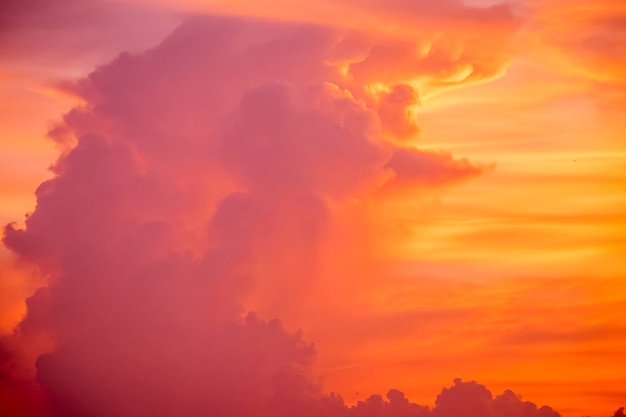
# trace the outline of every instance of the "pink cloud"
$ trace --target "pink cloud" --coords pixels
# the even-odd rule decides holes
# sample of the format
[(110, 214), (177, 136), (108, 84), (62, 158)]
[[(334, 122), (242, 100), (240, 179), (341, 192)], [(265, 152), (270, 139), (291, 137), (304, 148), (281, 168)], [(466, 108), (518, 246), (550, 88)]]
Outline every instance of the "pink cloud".
[[(20, 415), (53, 416), (200, 415), (226, 416), (345, 415), (424, 415), (427, 409), (409, 403), (399, 391), (390, 391), (387, 402), (376, 396), (350, 409), (339, 397), (325, 395), (311, 369), (315, 349), (297, 333), (286, 331), (279, 320), (266, 321), (247, 311), (247, 294), (263, 286), (283, 303), (297, 307), (315, 284), (321, 245), (332, 231), (333, 207), (379, 189), (391, 170), (397, 183), (441, 187), (478, 174), (480, 168), (446, 154), (399, 147), (385, 134), (405, 135), (407, 121), (396, 117), (416, 102), (416, 93), (402, 83), (379, 101), (367, 94), (365, 85), (346, 79), (329, 61), (339, 53), (337, 46), (351, 34), (318, 26), (263, 22), (243, 19), (200, 18), (189, 20), (155, 48), (137, 55), (123, 54), (80, 81), (62, 86), (85, 102), (68, 113), (50, 133), (63, 149), (52, 170), (54, 177), (37, 188), (37, 206), (22, 229), (10, 224), (5, 229), (3, 243), (24, 261), (37, 266), (48, 283), (27, 300), (27, 313), (13, 334), (2, 340), (0, 410)], [(468, 398), (487, 407), (497, 407), (485, 387), (457, 382), (441, 395), (433, 414), (456, 417), (459, 402)], [(43, 340), (35, 362), (36, 378), (28, 374), (29, 363), (19, 353), (39, 337)], [(385, 82), (385, 75), (369, 66), (364, 83)]]

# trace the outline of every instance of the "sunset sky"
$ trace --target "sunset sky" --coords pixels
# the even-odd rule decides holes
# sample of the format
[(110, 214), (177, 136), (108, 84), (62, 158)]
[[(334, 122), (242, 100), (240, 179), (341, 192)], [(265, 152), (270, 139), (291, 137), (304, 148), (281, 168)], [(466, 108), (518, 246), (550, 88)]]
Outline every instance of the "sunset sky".
[[(626, 402), (626, 2), (622, 0), (318, 0), (6, 0), (0, 4), (0, 221), (4, 227), (0, 254), (0, 415), (44, 417), (112, 416), (312, 416), (340, 396), (347, 407), (397, 388), (412, 402), (432, 408), (438, 417), (456, 417), (453, 395), (480, 395), (476, 384), (460, 385), (437, 396), (457, 378), (485, 385), (495, 397), (509, 389), (539, 407), (547, 405), (564, 417), (608, 417)], [(504, 407), (506, 395), (493, 400), (494, 417)], [(376, 416), (353, 406), (351, 417)]]

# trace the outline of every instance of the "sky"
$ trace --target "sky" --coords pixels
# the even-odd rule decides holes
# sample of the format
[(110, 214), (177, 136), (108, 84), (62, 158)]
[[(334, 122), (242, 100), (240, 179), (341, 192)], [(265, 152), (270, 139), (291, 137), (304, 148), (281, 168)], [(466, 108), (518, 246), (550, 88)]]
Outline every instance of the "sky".
[(338, 417), (610, 416), (626, 404), (626, 276), (626, 117), (626, 3), (621, 0), (438, 0), (321, 0), (310, 3), (281, 0), (6, 0), (0, 4), (0, 220), (3, 227), (0, 254), (0, 415), (43, 417), (181, 416)]

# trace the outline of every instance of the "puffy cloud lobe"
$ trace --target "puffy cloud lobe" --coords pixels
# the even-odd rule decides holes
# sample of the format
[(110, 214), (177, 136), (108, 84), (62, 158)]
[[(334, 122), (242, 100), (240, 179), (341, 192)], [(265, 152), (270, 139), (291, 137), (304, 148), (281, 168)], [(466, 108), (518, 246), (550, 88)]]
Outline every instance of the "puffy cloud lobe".
[(407, 84), (393, 86), (389, 92), (381, 95), (377, 110), (382, 126), (393, 137), (400, 139), (412, 139), (419, 131), (414, 110), (419, 103), (418, 97), (417, 93), (413, 87)]
[[(384, 130), (398, 121), (389, 115), (415, 103), (414, 91), (400, 86), (375, 105), (362, 86), (350, 85), (326, 59), (342, 36), (332, 29), (216, 18), (190, 20), (154, 49), (138, 55), (124, 54), (85, 79), (67, 87), (86, 103), (72, 110), (50, 134), (66, 147), (53, 168), (54, 177), (37, 188), (37, 208), (26, 220), (26, 229), (6, 226), (3, 242), (23, 260), (38, 266), (49, 282), (28, 299), (26, 317), (2, 346), (23, 349), (40, 336), (35, 378), (45, 391), (50, 416), (179, 415), (279, 416), (286, 415), (366, 415), (380, 408), (381, 400), (371, 399), (363, 410), (348, 410), (338, 397), (324, 397), (310, 369), (315, 352), (299, 335), (286, 332), (278, 320), (266, 322), (250, 314), (243, 318), (245, 295), (262, 286), (270, 288), (267, 302), (291, 302), (296, 306), (316, 279), (317, 249), (332, 230), (333, 205), (375, 189), (391, 169), (400, 183), (441, 186), (478, 173), (468, 162), (416, 149), (398, 148), (385, 138)], [(8, 349), (2, 359), (2, 411), (23, 407), (22, 415), (44, 415), (10, 399), (29, 397), (33, 378), (13, 370), (29, 365)], [(423, 413), (423, 409), (409, 404), (400, 393), (392, 391), (383, 413)]]
[(558, 413), (546, 406), (539, 408), (532, 402), (524, 401), (512, 391), (508, 390), (494, 398), (489, 390), (484, 386), (473, 381), (466, 383), (457, 378), (451, 388), (444, 388), (437, 398), (435, 407), (431, 409), (418, 405), (407, 400), (402, 392), (393, 389), (388, 392), (386, 401), (379, 395), (373, 395), (364, 401), (360, 401), (349, 410), (349, 416), (362, 417), (458, 417), (464, 416), (471, 417), (495, 416), (500, 417), (559, 417)]
[[(152, 344), (146, 344), (147, 340), (102, 339), (100, 349), (76, 350), (76, 346), (61, 346), (55, 353), (40, 356), (37, 362), (38, 379), (52, 394), (53, 415), (73, 416), (88, 415), (181, 415), (278, 415), (271, 406), (274, 396), (314, 397), (317, 388), (306, 370), (312, 359), (313, 349), (298, 337), (287, 334), (278, 321), (262, 322), (250, 314), (244, 323), (232, 323), (207, 336), (212, 339), (199, 344), (190, 343), (185, 337), (168, 338), (167, 330), (161, 330), (162, 335), (152, 331)], [(115, 365), (103, 368), (102, 363)]]
[(228, 166), (240, 173), (250, 190), (262, 189), (265, 193), (297, 193), (307, 190), (337, 198), (345, 198), (358, 189), (362, 182), (374, 176), (386, 158), (389, 151), (374, 142), (374, 119), (372, 113), (337, 89), (326, 85), (311, 93), (302, 93), (287, 85), (270, 85), (244, 95), (238, 119), (224, 142), (223, 149)]
[(386, 166), (392, 170), (395, 175), (392, 181), (401, 185), (407, 183), (411, 185), (421, 184), (422, 185), (439, 185), (474, 176), (481, 173), (482, 169), (473, 165), (466, 159), (454, 159), (450, 154), (444, 153), (425, 152), (415, 148), (396, 148)]
[(522, 401), (520, 397), (508, 389), (503, 394), (493, 398), (492, 393), (484, 386), (473, 381), (469, 382), (463, 382), (459, 379), (455, 379), (453, 387), (445, 388), (437, 398), (435, 407), (432, 411), (433, 415), (439, 417), (465, 416), (470, 417), (508, 416), (541, 417), (559, 417), (558, 413), (546, 406), (539, 408), (533, 403)]
[(354, 406), (350, 408), (350, 416), (367, 417), (386, 417), (390, 416), (407, 417), (426, 417), (430, 415), (429, 408), (415, 404), (406, 399), (404, 393), (392, 388), (386, 395), (387, 402), (379, 395), (373, 395), (364, 401), (360, 401)]
[(547, 406), (538, 407), (533, 403), (529, 401), (522, 401), (521, 397), (517, 395), (511, 390), (506, 390), (504, 393), (496, 397), (493, 402), (493, 408), (496, 415), (507, 416), (516, 416), (525, 417), (529, 416), (546, 417), (557, 417), (560, 415), (551, 408)]

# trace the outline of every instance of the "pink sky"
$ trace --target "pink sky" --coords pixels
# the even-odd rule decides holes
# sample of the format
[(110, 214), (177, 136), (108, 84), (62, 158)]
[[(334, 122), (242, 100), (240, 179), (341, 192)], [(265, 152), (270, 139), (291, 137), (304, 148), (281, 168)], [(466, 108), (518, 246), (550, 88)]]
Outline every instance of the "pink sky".
[(0, 254), (0, 414), (39, 416), (364, 416), (608, 416), (626, 403), (625, 349), (626, 265), (626, 160), (624, 108), (626, 104), (626, 5), (620, 0), (425, 1), (319, 1), (311, 4), (274, 0), (201, 1), (11, 0), (0, 5), (0, 191), (0, 218), (5, 226)]

